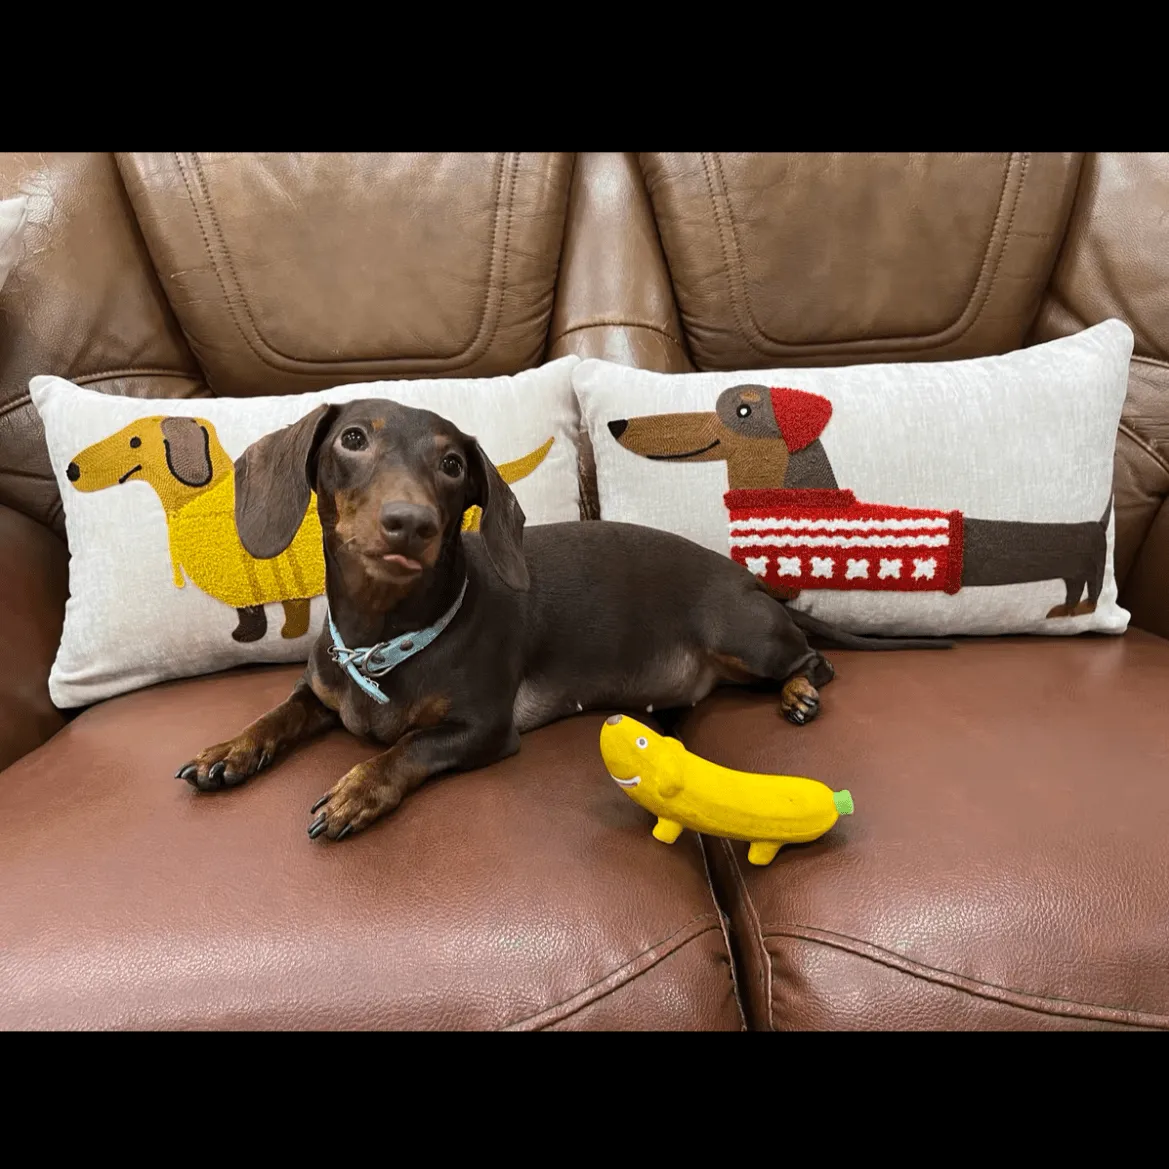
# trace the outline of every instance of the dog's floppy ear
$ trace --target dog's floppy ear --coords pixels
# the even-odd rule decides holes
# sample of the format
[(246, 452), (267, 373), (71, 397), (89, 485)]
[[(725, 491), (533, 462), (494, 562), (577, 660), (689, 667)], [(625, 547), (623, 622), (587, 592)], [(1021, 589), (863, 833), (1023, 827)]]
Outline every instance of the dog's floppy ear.
[(471, 490), (469, 502), (483, 508), (479, 528), (485, 549), (495, 570), (503, 582), (516, 591), (527, 591), (530, 580), (523, 552), (522, 533), (526, 518), (513, 492), (483, 451), (477, 440), (470, 439), (468, 448), (469, 472)]
[(338, 406), (324, 405), (315, 409), (299, 421), (263, 437), (248, 447), (235, 464), (235, 509), (237, 530), (242, 544), (249, 554), (258, 559), (270, 559), (282, 553), (292, 542), (305, 516), (315, 484), (317, 455), (320, 444), (339, 411)]
[(197, 419), (183, 416), (172, 416), (162, 419), (161, 428), (167, 466), (174, 478), (188, 487), (204, 487), (210, 482), (213, 472), (208, 431)]

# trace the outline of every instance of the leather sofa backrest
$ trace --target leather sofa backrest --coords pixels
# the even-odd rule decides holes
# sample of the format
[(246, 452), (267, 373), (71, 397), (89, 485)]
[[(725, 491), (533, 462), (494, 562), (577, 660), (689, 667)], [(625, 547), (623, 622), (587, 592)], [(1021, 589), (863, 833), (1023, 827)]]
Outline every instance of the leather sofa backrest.
[(106, 391), (144, 397), (287, 394), (382, 377), (483, 376), (517, 372), (541, 362), (546, 348), (573, 164), (573, 154), (287, 154), (0, 154), (0, 187), (32, 196), (25, 255), (0, 297), (0, 501), (63, 532), (61, 505), (27, 387), (30, 376), (50, 372)]
[(648, 154), (640, 157), (692, 358), (699, 369), (964, 358), (1004, 352), (1019, 347), (1029, 330), (1056, 258), (1074, 197), (1082, 157), (1076, 154), (830, 153), (760, 153), (752, 154)]

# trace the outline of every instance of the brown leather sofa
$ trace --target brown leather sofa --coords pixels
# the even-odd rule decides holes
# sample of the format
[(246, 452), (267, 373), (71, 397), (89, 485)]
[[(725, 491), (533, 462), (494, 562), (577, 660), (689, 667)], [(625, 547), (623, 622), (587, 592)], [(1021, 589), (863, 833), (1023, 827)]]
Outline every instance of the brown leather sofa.
[[(891, 155), (338, 155), (0, 154), (0, 195), (30, 193), (33, 224), (23, 260), (0, 296), (0, 1028), (659, 1028), (700, 1029), (1169, 1027), (1169, 297), (1169, 156), (1136, 154)], [(339, 731), (224, 797), (200, 797), (172, 777), (177, 764), (279, 701), (299, 670), (262, 667), (162, 685), (68, 714), (53, 709), (46, 685), (68, 593), (62, 509), (26, 385), (32, 375), (52, 372), (112, 393), (159, 398), (290, 393), (370, 378), (509, 373), (570, 352), (670, 371), (974, 357), (1050, 339), (1115, 315), (1131, 324), (1137, 343), (1116, 457), (1117, 575), (1134, 624), (1126, 636), (965, 641), (951, 653), (832, 654), (838, 670), (820, 721), (799, 731), (776, 717), (774, 698), (726, 690), (699, 705), (677, 728), (690, 748), (728, 765), (820, 775), (858, 797), (848, 828), (754, 870), (737, 847), (687, 834), (671, 849), (651, 840), (644, 816), (599, 771), (596, 713), (527, 735), (519, 756), (483, 771), (426, 785), (384, 824), (338, 847), (308, 841), (304, 813), (323, 787), (369, 751)]]

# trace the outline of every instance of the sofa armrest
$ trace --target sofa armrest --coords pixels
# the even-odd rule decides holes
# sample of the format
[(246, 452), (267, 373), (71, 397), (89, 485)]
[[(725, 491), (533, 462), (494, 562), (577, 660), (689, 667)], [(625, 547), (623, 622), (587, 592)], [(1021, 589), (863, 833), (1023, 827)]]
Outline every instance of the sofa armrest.
[(669, 274), (636, 154), (597, 152), (577, 154), (547, 353), (548, 360), (575, 354), (662, 372), (688, 372), (693, 369), (683, 338)]
[(59, 645), (68, 590), (68, 554), (65, 544), (47, 528), (14, 509), (0, 506), (0, 587), (0, 771), (50, 738), (66, 721), (49, 698), (48, 675)]
[(1120, 603), (1131, 612), (1133, 625), (1169, 639), (1169, 498), (1160, 507), (1136, 556), (1119, 597)]

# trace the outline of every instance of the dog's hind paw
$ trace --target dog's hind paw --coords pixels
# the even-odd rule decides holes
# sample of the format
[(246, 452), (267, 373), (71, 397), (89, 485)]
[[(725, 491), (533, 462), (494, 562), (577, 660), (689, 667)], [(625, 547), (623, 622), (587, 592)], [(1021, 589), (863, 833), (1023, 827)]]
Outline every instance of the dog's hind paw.
[(811, 721), (818, 715), (820, 708), (820, 698), (816, 689), (807, 678), (799, 676), (789, 680), (783, 687), (780, 704), (783, 714), (789, 721), (797, 725), (803, 725)]

